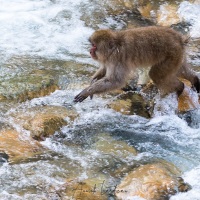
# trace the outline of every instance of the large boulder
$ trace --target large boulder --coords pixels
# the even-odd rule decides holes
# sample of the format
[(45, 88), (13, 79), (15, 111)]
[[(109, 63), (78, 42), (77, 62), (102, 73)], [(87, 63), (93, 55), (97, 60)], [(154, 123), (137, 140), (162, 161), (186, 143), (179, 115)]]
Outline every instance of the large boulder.
[(183, 179), (178, 176), (180, 176), (180, 172), (173, 164), (165, 162), (158, 162), (156, 163), (142, 165), (131, 172), (123, 179), (121, 183), (117, 186), (115, 194), (119, 200), (130, 199), (134, 197), (134, 196), (138, 196), (147, 200), (161, 200), (168, 199), (172, 195), (178, 192), (183, 192), (189, 190), (190, 186), (184, 183)]

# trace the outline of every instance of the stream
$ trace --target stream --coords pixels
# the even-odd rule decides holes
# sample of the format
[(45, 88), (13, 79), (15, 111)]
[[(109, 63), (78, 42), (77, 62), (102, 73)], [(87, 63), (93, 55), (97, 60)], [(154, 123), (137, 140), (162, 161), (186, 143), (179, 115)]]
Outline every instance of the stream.
[[(119, 29), (127, 27), (126, 17), (120, 19), (114, 11), (112, 16), (108, 11), (113, 7), (121, 10), (122, 5), (116, 6), (113, 1), (67, 0), (0, 0), (0, 27), (1, 31), (0, 42), (0, 82), (33, 73), (34, 69), (46, 71), (54, 77), (60, 88), (49, 95), (35, 98), (22, 102), (9, 100), (0, 103), (0, 127), (8, 124), (23, 134), (21, 139), (28, 137), (30, 133), (13, 119), (13, 112), (25, 112), (29, 109), (38, 106), (61, 106), (75, 109), (79, 116), (70, 125), (62, 126), (60, 130), (40, 143), (46, 150), (37, 157), (13, 164), (6, 161), (0, 157), (0, 200), (38, 200), (43, 199), (52, 200), (69, 199), (61, 198), (57, 191), (70, 180), (83, 180), (91, 177), (100, 178), (112, 186), (119, 182), (119, 178), (112, 175), (112, 170), (122, 167), (132, 167), (142, 163), (147, 163), (155, 159), (163, 159), (172, 163), (179, 168), (185, 181), (191, 185), (192, 189), (185, 193), (179, 193), (171, 197), (170, 200), (200, 200), (200, 107), (194, 110), (186, 117), (175, 114), (169, 110), (165, 115), (156, 115), (150, 120), (137, 115), (124, 115), (107, 107), (107, 103), (115, 99), (113, 95), (104, 96), (95, 95), (93, 100), (87, 99), (81, 103), (73, 103), (74, 96), (79, 93), (99, 65), (90, 58), (88, 38), (95, 29), (102, 28), (110, 28)], [(178, 15), (191, 25), (189, 27), (192, 38), (200, 39), (200, 3), (193, 4), (188, 1), (178, 1)], [(119, 154), (113, 155), (100, 152), (95, 144), (102, 140), (107, 140), (111, 142), (124, 142), (138, 151), (137, 156), (130, 154), (124, 156)], [(196, 68), (199, 66), (200, 60), (199, 54), (197, 52), (191, 61)], [(138, 26), (147, 22), (142, 20), (134, 22)], [(83, 70), (75, 66), (77, 65), (83, 66)], [(115, 200), (112, 195), (109, 200)], [(140, 199), (136, 196), (135, 200)], [(160, 4), (164, 4), (162, 0)]]

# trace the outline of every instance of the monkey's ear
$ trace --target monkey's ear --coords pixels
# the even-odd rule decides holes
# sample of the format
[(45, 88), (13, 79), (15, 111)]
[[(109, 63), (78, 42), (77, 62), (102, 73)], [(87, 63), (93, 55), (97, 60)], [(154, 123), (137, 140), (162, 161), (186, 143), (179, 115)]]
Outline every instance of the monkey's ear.
[(113, 39), (112, 41), (109, 41), (109, 48), (112, 49), (115, 47), (115, 43)]

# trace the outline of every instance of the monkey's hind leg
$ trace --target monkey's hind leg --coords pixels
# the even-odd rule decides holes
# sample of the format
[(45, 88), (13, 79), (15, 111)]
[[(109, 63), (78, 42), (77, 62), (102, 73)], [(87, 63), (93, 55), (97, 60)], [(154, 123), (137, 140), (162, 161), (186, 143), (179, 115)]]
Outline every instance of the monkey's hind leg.
[(178, 70), (176, 66), (178, 66), (179, 62), (178, 63), (177, 65), (174, 65), (174, 61), (170, 59), (169, 59), (164, 62), (159, 63), (153, 66), (152, 67), (149, 73), (150, 78), (151, 78), (156, 85), (160, 91), (162, 98), (170, 93), (176, 92), (178, 96), (181, 94), (184, 89), (184, 84), (180, 81), (176, 75)]
[(189, 80), (195, 89), (196, 89), (197, 93), (200, 93), (200, 76), (198, 76), (198, 74), (194, 71), (192, 69), (190, 64), (185, 61), (184, 62), (182, 66), (179, 70), (177, 76), (185, 79)]

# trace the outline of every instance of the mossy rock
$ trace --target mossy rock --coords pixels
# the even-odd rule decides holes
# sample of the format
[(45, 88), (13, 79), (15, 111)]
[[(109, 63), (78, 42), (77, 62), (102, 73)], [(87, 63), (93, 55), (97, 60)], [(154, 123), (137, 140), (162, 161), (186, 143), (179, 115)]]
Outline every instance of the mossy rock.
[(53, 92), (57, 89), (59, 88), (57, 84), (54, 79), (54, 77), (40, 70), (26, 75), (13, 76), (15, 77), (4, 80), (0, 80), (0, 101), (10, 100), (13, 101), (17, 101), (21, 102), (32, 99), (34, 98), (48, 95)]

